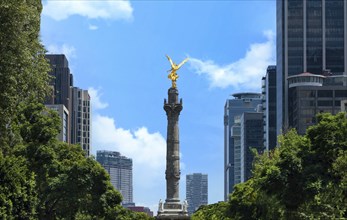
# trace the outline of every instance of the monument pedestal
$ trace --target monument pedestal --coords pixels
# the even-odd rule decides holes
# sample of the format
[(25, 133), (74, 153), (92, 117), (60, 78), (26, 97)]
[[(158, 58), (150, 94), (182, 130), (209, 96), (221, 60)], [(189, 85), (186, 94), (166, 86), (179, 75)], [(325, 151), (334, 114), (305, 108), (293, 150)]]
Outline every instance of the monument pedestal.
[(188, 204), (184, 203), (183, 204), (178, 201), (176, 202), (171, 201), (167, 201), (163, 204), (159, 203), (159, 207), (158, 214), (156, 218), (158, 220), (189, 220), (190, 218), (187, 211), (187, 205)]

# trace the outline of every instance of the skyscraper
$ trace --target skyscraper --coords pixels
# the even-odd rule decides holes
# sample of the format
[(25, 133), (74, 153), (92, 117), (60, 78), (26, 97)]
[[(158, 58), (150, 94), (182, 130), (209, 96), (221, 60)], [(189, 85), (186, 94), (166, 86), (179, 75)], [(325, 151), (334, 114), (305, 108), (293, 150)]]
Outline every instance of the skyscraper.
[(52, 85), (53, 89), (53, 103), (49, 100), (46, 104), (62, 104), (69, 110), (67, 111), (71, 111), (71, 94), (70, 87), (73, 86), (72, 74), (70, 72), (68, 61), (65, 55), (63, 54), (47, 54), (46, 57), (49, 61), (51, 67), (51, 71), (49, 73), (52, 77), (52, 79), (50, 85)]
[[(61, 54), (47, 54), (46, 57), (49, 61), (51, 69), (49, 73), (52, 77), (50, 84), (52, 88), (52, 95), (46, 98), (45, 103), (47, 105), (64, 105), (70, 115), (71, 109), (71, 92), (70, 88), (73, 84), (72, 75), (69, 68), (68, 61), (65, 55)], [(68, 132), (67, 139), (67, 143), (71, 143), (70, 137), (71, 129), (71, 121), (70, 116), (67, 120), (67, 126)]]
[(277, 138), (276, 127), (276, 66), (268, 66), (266, 74), (262, 81), (263, 108), (264, 129), (264, 146), (266, 150), (271, 150), (276, 147)]
[(188, 204), (188, 214), (191, 215), (195, 211), (202, 205), (207, 205), (208, 203), (208, 178), (207, 174), (195, 173), (191, 174), (186, 175), (186, 197)]
[(232, 95), (235, 98), (229, 98), (226, 102), (224, 109), (224, 198), (226, 202), (229, 195), (233, 190), (235, 183), (239, 183), (236, 180), (240, 179), (241, 160), (240, 162), (241, 155), (240, 134), (240, 118), (244, 112), (256, 112), (257, 108), (262, 102), (261, 93), (237, 93)]
[(289, 90), (288, 83), (288, 77), (307, 72), (313, 74), (322, 75), (325, 70), (329, 70), (335, 75), (347, 73), (347, 1), (343, 0), (278, 0), (277, 3), (277, 98), (277, 134), (291, 126), (289, 123), (289, 100), (293, 98)]
[(254, 156), (253, 155), (252, 149), (256, 149), (258, 153), (262, 153), (264, 149), (263, 140), (263, 112), (244, 112), (241, 117), (240, 122), (240, 166), (241, 183), (247, 181), (252, 175), (252, 168)]
[(316, 114), (323, 112), (327, 112), (333, 114), (335, 114), (341, 111), (341, 105), (347, 98), (347, 75), (324, 76), (307, 73), (303, 73), (295, 76), (288, 77), (289, 92), (292, 94), (291, 99), (289, 99), (289, 116), (289, 124), (296, 129), (299, 134), (303, 135), (308, 127), (315, 124), (317, 122), (316, 118)]
[(111, 151), (97, 151), (97, 155), (96, 159), (106, 170), (110, 176), (112, 185), (122, 194), (123, 198), (123, 203), (133, 203), (133, 188), (132, 163), (132, 159), (122, 156), (119, 152)]
[[(68, 61), (64, 54), (47, 54), (46, 57), (49, 60), (51, 68), (50, 74), (52, 77), (50, 84), (52, 87), (53, 92), (51, 96), (46, 98), (45, 104), (50, 106), (55, 105), (63, 105), (67, 110), (69, 116), (66, 121), (65, 118), (61, 118), (63, 123), (63, 129), (67, 128), (66, 139), (67, 137), (67, 143), (75, 144), (79, 144), (85, 152), (87, 157), (90, 155), (91, 147), (90, 148), (91, 138), (91, 114), (90, 97), (87, 90), (84, 90), (77, 87), (73, 87), (73, 76), (70, 72)], [(66, 114), (60, 114), (61, 117), (66, 117)]]
[(91, 138), (91, 123), (90, 98), (88, 90), (84, 90), (77, 87), (71, 87), (71, 111), (70, 115), (71, 121), (71, 144), (79, 144), (86, 153), (86, 157), (90, 155), (91, 147), (90, 148)]

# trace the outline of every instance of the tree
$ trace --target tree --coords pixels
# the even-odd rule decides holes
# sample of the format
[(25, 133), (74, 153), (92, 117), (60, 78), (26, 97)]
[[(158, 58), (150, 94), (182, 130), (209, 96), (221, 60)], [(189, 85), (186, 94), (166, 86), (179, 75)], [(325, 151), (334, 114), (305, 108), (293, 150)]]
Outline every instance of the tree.
[(253, 177), (244, 183), (236, 185), (234, 192), (230, 196), (229, 208), (232, 214), (235, 219), (309, 219), (346, 218), (347, 214), (346, 174), (347, 168), (346, 162), (347, 156), (347, 121), (345, 113), (340, 113), (334, 116), (329, 114), (321, 114), (317, 116), (318, 120), (318, 124), (309, 128), (305, 136), (299, 136), (294, 129), (279, 138), (279, 148), (274, 149), (274, 151), (257, 156), (253, 168)]
[(6, 155), (21, 140), (13, 127), (18, 114), (18, 106), (21, 104), (27, 104), (33, 102), (42, 102), (49, 89), (48, 84), (48, 74), (49, 66), (44, 57), (45, 50), (39, 40), (40, 16), (42, 5), (40, 0), (19, 0), (15, 2), (8, 0), (1, 0), (0, 4), (0, 75), (0, 143), (1, 151)]
[(275, 151), (265, 153), (261, 155), (256, 155), (253, 171), (253, 177), (247, 181), (236, 185), (234, 191), (229, 198), (230, 212), (233, 219), (283, 219), (283, 212), (284, 208), (279, 199), (275, 195), (271, 195), (271, 192), (276, 191), (280, 191), (282, 188), (282, 178), (280, 168), (276, 165), (280, 159), (280, 155), (278, 149), (273, 150)]
[(1, 0), (0, 6), (0, 101), (0, 191), (0, 217), (7, 219), (33, 219), (36, 214), (37, 197), (35, 175), (27, 166), (27, 158), (13, 154), (18, 149), (25, 148), (25, 144), (20, 134), (18, 123), (21, 107), (31, 103), (37, 103), (43, 100), (48, 90), (48, 74), (49, 66), (44, 58), (44, 49), (39, 40), (40, 13), (42, 9), (41, 0), (19, 0), (15, 2), (8, 0)]
[(208, 205), (204, 205), (199, 207), (199, 208), (191, 217), (192, 220), (232, 220), (229, 217), (228, 203), (224, 202), (219, 202), (219, 203)]
[(0, 217), (3, 219), (35, 219), (35, 207), (37, 204), (37, 195), (35, 189), (35, 185), (34, 176), (33, 172), (30, 172), (25, 165), (26, 160), (22, 157), (15, 157), (11, 156), (5, 157), (0, 152)]
[(41, 0), (0, 0), (0, 9), (0, 122), (0, 219), (76, 219), (82, 216), (86, 219), (146, 219), (144, 215), (131, 212), (120, 207), (121, 195), (111, 184), (109, 176), (103, 168), (92, 158), (86, 158), (80, 146), (70, 145), (57, 141), (56, 137), (59, 132), (60, 124), (58, 116), (55, 112), (46, 109), (42, 103), (49, 91), (49, 66), (44, 56), (46, 52), (39, 39), (40, 21), (40, 15), (42, 8)]

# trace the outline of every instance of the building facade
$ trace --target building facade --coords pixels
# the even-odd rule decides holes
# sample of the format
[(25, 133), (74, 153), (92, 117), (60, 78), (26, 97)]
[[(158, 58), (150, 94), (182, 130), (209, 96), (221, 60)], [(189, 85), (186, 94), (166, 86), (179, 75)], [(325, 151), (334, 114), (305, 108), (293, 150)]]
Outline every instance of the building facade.
[(334, 73), (347, 73), (347, 1), (343, 0), (277, 0), (277, 63), (277, 134), (278, 134), (292, 126), (289, 123), (289, 115), (291, 110), (289, 107), (289, 100), (294, 98), (289, 90), (288, 83), (288, 77), (307, 72), (318, 75), (322, 75), (325, 70), (329, 70)]
[(71, 144), (79, 144), (85, 152), (87, 157), (88, 155), (89, 157), (91, 150), (91, 115), (90, 96), (88, 90), (84, 90), (77, 87), (71, 87), (71, 112), (70, 116), (71, 120)]
[(244, 112), (241, 117), (240, 124), (240, 162), (241, 166), (240, 175), (241, 175), (240, 182), (244, 182), (248, 180), (252, 175), (252, 169), (254, 156), (253, 155), (252, 149), (255, 149), (259, 154), (264, 151), (263, 138), (263, 112)]
[[(46, 57), (50, 63), (51, 69), (49, 73), (52, 77), (50, 84), (52, 88), (52, 94), (45, 99), (45, 104), (51, 106), (56, 105), (63, 105), (67, 110), (69, 116), (65, 119), (66, 115), (60, 114), (62, 122), (66, 124), (67, 131), (66, 135), (67, 143), (76, 144), (80, 145), (85, 152), (86, 156), (89, 156), (91, 151), (91, 114), (90, 97), (87, 90), (84, 90), (77, 87), (73, 87), (73, 76), (70, 72), (68, 60), (64, 54), (47, 54)], [(63, 138), (58, 137), (59, 141)]]
[(52, 77), (50, 85), (51, 85), (53, 89), (53, 93), (52, 97), (48, 97), (46, 104), (63, 104), (71, 112), (71, 92), (70, 88), (73, 84), (72, 74), (70, 72), (68, 61), (64, 54), (47, 54), (46, 57), (49, 61), (51, 69), (49, 73)]
[(68, 125), (69, 119), (69, 112), (66, 107), (62, 104), (57, 104), (55, 105), (45, 105), (47, 108), (55, 111), (58, 113), (61, 123), (61, 130), (59, 134), (58, 135), (57, 139), (64, 142), (68, 143), (69, 139), (70, 141), (69, 135), (70, 137), (69, 128), (69, 123)]
[(208, 174), (194, 173), (186, 175), (186, 197), (188, 204), (188, 214), (190, 215), (194, 213), (201, 205), (207, 205), (208, 203)]
[(133, 168), (132, 159), (122, 156), (119, 152), (111, 151), (97, 151), (97, 155), (96, 159), (106, 170), (110, 176), (112, 185), (122, 194), (123, 198), (122, 203), (126, 204), (129, 203), (133, 203)]
[(233, 139), (234, 155), (234, 184), (237, 184), (241, 182), (241, 115), (238, 115), (234, 117), (234, 123), (230, 130), (232, 141)]
[[(228, 195), (233, 191), (235, 183), (235, 179), (240, 179), (240, 175), (239, 171), (235, 172), (236, 167), (240, 169), (241, 164), (237, 159), (235, 162), (235, 158), (240, 158), (240, 138), (238, 133), (240, 128), (240, 119), (241, 115), (245, 112), (256, 112), (258, 105), (262, 104), (262, 99), (260, 93), (237, 93), (232, 95), (234, 98), (229, 98), (226, 102), (224, 109), (224, 198), (226, 202), (228, 199)], [(235, 174), (239, 176), (235, 178)]]
[(276, 66), (268, 66), (266, 73), (262, 80), (262, 89), (263, 103), (263, 107), (262, 111), (263, 111), (264, 126), (263, 131), (264, 129), (264, 146), (266, 150), (271, 150), (275, 148), (277, 140), (276, 123)]
[(291, 127), (296, 129), (298, 133), (303, 135), (309, 126), (316, 124), (316, 114), (326, 112), (333, 114), (336, 114), (341, 111), (343, 104), (347, 98), (347, 75), (337, 75), (325, 76), (306, 73), (301, 74), (290, 77), (288, 81), (289, 87), (289, 91), (292, 95), (289, 101), (289, 108), (293, 110), (289, 112), (289, 123)]
[[(47, 58), (50, 64), (51, 70), (49, 74), (52, 78), (50, 84), (52, 89), (52, 93), (46, 99), (44, 104), (49, 105), (60, 105), (60, 104), (64, 105), (68, 112), (71, 113), (71, 92), (70, 88), (73, 84), (72, 75), (70, 72), (68, 61), (65, 55), (61, 54), (47, 54), (45, 57)], [(67, 121), (67, 127), (69, 135), (67, 137), (67, 143), (71, 143), (70, 137), (71, 129), (71, 122), (70, 116)]]

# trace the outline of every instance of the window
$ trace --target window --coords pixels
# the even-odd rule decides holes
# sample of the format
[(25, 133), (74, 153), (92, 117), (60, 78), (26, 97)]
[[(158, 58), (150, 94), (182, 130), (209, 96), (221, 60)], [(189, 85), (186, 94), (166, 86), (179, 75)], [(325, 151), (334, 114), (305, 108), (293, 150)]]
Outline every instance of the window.
[(318, 100), (317, 104), (319, 105), (317, 106), (331, 106), (332, 108), (333, 104), (333, 101), (331, 100)]
[(336, 90), (335, 93), (335, 97), (342, 97), (347, 98), (347, 90)]
[(333, 97), (333, 91), (331, 90), (318, 90), (318, 97)]

